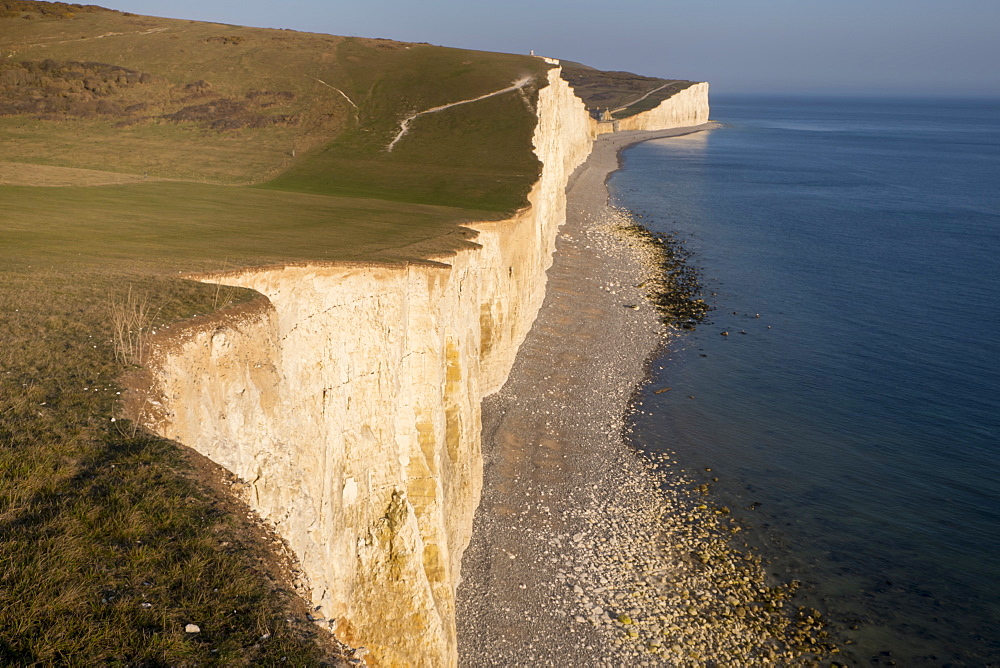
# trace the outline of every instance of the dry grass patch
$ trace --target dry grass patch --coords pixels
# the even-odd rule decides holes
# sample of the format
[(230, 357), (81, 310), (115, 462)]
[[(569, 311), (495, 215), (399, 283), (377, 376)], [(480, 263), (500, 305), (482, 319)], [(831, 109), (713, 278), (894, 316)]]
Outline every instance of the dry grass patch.
[(144, 363), (148, 338), (152, 331), (152, 324), (156, 316), (147, 296), (138, 294), (129, 286), (124, 294), (112, 292), (109, 298), (109, 317), (112, 329), (112, 342), (116, 360), (121, 364), (138, 366)]

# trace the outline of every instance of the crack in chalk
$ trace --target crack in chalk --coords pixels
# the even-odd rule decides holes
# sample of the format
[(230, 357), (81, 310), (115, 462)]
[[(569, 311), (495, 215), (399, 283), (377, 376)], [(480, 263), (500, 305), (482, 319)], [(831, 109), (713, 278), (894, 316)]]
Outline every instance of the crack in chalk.
[(391, 152), (398, 141), (407, 133), (410, 122), (420, 116), (439, 112), (454, 107), (478, 101), (510, 92), (521, 89), (531, 81), (531, 77), (523, 77), (507, 87), (496, 91), (473, 98), (431, 108), (414, 114), (406, 118), (400, 122), (400, 129), (396, 136), (386, 147), (387, 152)]
[(359, 302), (377, 297), (377, 295), (370, 295), (363, 297), (359, 297), (353, 300), (334, 304), (320, 311), (316, 311), (298, 319), (292, 327), (284, 335), (281, 340), (284, 341), (303, 324), (319, 316), (324, 315), (333, 310), (356, 304)]
[(358, 374), (351, 377), (347, 380), (337, 385), (324, 388), (324, 391), (329, 390), (337, 389), (353, 383), (360, 379), (376, 375), (381, 371), (377, 369), (367, 373)]

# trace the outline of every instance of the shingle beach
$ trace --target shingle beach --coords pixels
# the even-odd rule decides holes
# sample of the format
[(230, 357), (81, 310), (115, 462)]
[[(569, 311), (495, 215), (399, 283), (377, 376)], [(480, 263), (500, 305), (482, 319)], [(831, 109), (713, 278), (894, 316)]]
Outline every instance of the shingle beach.
[(768, 586), (758, 559), (733, 549), (725, 536), (737, 529), (666, 459), (654, 463), (636, 453), (623, 434), (623, 417), (653, 355), (670, 335), (641, 287), (653, 270), (649, 246), (616, 230), (631, 222), (626, 213), (608, 207), (606, 179), (617, 168), (620, 149), (640, 141), (712, 129), (714, 123), (692, 128), (604, 135), (569, 182), (566, 224), (560, 231), (543, 307), (519, 353), (507, 385), (483, 403), (484, 488), (470, 547), (464, 556), (457, 614), (461, 666), (726, 665), (774, 665), (812, 656), (793, 648), (823, 645), (821, 624), (804, 610), (793, 616), (783, 612), (790, 588)]

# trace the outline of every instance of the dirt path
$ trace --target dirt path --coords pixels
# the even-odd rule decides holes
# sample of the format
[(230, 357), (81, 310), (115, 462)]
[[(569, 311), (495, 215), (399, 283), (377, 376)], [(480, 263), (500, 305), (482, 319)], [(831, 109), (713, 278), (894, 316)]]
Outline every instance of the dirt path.
[(397, 134), (394, 138), (387, 146), (386, 150), (391, 152), (396, 144), (408, 131), (409, 124), (418, 117), (429, 114), (443, 111), (458, 106), (471, 103), (521, 89), (531, 81), (530, 77), (525, 77), (514, 82), (511, 86), (486, 94), (471, 99), (463, 100), (432, 108), (413, 114), (400, 122), (400, 128)]
[(144, 31), (124, 32), (110, 32), (91, 37), (83, 37), (66, 40), (52, 41), (44, 43), (38, 43), (25, 45), (21, 48), (47, 47), (56, 44), (63, 44), (84, 41), (89, 41), (124, 35), (149, 35), (165, 31), (169, 29), (168, 27), (156, 27)]
[(151, 182), (166, 179), (148, 178), (140, 175), (85, 169), (0, 161), (0, 185), (61, 187), (66, 186), (97, 186), (136, 183), (147, 181)]
[(336, 91), (342, 96), (357, 110), (358, 108), (352, 99), (343, 91), (337, 87), (331, 85), (324, 81), (320, 79), (307, 74), (304, 75), (309, 78), (314, 80), (323, 85)]
[(640, 97), (622, 106), (612, 110), (610, 113), (615, 113), (623, 110), (647, 98), (651, 95), (671, 85), (674, 82), (671, 82), (658, 87), (649, 91)]

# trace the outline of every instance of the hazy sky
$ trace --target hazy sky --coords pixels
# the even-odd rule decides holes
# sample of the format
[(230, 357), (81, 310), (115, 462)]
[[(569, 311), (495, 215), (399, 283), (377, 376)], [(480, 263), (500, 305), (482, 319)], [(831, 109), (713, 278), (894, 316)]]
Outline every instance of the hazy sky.
[(281, 0), (89, 0), (108, 7), (136, 13), (255, 26), (396, 39), (494, 51), (538, 54), (578, 61), (603, 69), (627, 70), (647, 75), (710, 81), (714, 92), (777, 92), (1000, 96), (1000, 0), (712, 0), (605, 2), (589, 0)]

